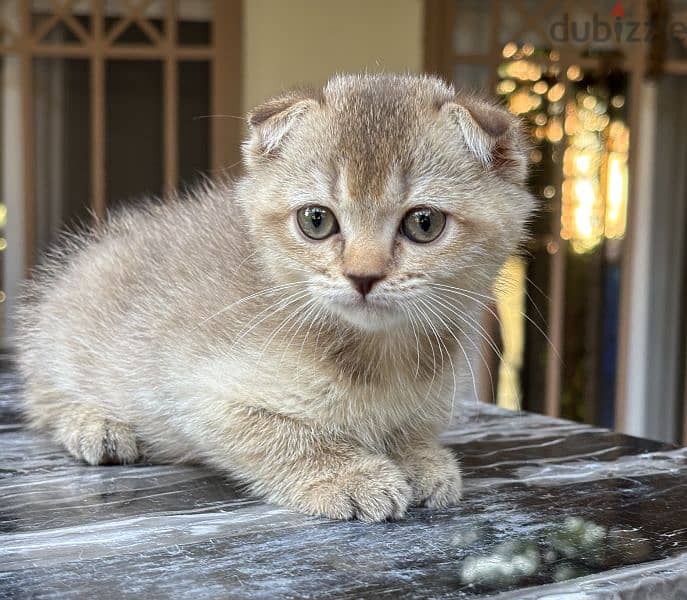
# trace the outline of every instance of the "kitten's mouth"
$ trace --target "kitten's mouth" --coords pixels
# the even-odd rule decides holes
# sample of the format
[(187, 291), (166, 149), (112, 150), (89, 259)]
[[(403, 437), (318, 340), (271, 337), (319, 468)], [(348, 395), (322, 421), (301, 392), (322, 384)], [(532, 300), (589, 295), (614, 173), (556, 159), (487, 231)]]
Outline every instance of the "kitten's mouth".
[(387, 326), (397, 321), (402, 312), (389, 301), (381, 298), (356, 296), (358, 297), (352, 297), (338, 298), (330, 302), (332, 309), (347, 321), (363, 329), (374, 330)]
[(376, 298), (364, 297), (360, 295), (350, 298), (340, 299), (335, 302), (346, 308), (357, 310), (377, 312), (388, 312), (392, 311), (392, 306), (390, 306), (389, 302)]
[(388, 293), (384, 290), (375, 290), (364, 296), (351, 289), (330, 289), (319, 290), (314, 294), (329, 312), (359, 329), (370, 331), (376, 331), (397, 325), (407, 319), (408, 311), (405, 307), (403, 295), (395, 293)]

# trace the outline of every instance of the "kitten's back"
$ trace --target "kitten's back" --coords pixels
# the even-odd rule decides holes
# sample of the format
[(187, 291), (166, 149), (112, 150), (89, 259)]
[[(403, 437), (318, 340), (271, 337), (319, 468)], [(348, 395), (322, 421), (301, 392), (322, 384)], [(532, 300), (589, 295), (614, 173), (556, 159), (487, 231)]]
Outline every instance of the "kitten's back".
[(211, 314), (240, 294), (249, 292), (250, 278), (233, 272), (249, 255), (246, 237), (237, 230), (238, 215), (231, 198), (233, 191), (229, 186), (208, 184), (190, 197), (126, 209), (110, 217), (100, 226), (64, 237), (58, 249), (51, 252), (24, 291), (22, 306), (17, 313), (17, 361), (27, 387), (27, 413), (32, 423), (48, 426), (56, 402), (63, 404), (73, 397), (107, 407), (127, 399), (104, 397), (103, 381), (118, 397), (132, 386), (132, 373), (145, 370), (153, 386), (158, 378), (150, 376), (163, 369), (164, 354), (151, 356), (151, 343), (160, 349), (192, 339), (190, 333), (204, 314)]

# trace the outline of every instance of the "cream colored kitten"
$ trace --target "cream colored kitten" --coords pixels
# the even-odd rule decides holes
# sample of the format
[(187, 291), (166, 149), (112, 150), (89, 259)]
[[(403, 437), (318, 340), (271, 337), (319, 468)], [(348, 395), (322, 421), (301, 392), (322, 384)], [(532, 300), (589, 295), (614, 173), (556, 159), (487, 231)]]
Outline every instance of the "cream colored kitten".
[(361, 75), (334, 77), (321, 92), (294, 91), (268, 101), (249, 114), (250, 136), (243, 147), (247, 174), (234, 185), (209, 185), (194, 196), (119, 214), (95, 232), (72, 240), (68, 251), (55, 256), (32, 283), (20, 316), (19, 364), (26, 383), (26, 410), (32, 424), (46, 430), (75, 456), (91, 464), (135, 461), (141, 456), (160, 461), (200, 461), (241, 480), (263, 498), (315, 515), (370, 521), (401, 517), (410, 504), (444, 507), (459, 501), (462, 480), (456, 458), (436, 440), (450, 418), (453, 396), (465, 377), (466, 357), (483, 340), (478, 324), (482, 301), (503, 262), (518, 247), (533, 201), (524, 188), (526, 152), (518, 122), (502, 109), (463, 95), (432, 77)]

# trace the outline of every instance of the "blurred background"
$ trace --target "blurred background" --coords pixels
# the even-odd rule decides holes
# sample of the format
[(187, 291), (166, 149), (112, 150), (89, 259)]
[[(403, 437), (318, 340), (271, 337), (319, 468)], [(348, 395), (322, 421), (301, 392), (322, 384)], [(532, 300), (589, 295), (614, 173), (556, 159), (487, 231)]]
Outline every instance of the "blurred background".
[(480, 400), (588, 422), (643, 436), (678, 442), (687, 440), (687, 0), (344, 0), (0, 0), (0, 341), (10, 347), (11, 315), (20, 282), (63, 226), (100, 217), (108, 209), (192, 184), (203, 175), (240, 174), (238, 145), (245, 129), (241, 114), (270, 95), (298, 83), (323, 84), (332, 73), (344, 71), (433, 72), (462, 88), (487, 90), (527, 122), (532, 140), (530, 187), (542, 204), (525, 251), (507, 264), (483, 323), (497, 347), (485, 342), (474, 361)]

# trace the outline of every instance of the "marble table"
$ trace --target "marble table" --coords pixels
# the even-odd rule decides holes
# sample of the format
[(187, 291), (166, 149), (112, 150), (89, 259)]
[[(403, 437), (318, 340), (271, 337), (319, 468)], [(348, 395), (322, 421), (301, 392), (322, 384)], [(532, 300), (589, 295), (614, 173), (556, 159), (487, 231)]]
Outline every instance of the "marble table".
[(187, 598), (536, 598), (585, 598), (590, 597), (687, 598), (687, 450), (547, 417), (506, 412), (487, 405), (464, 406), (462, 419), (444, 438), (462, 460), (465, 476), (465, 500), (459, 507), (449, 510), (412, 509), (405, 520), (375, 525), (311, 518), (249, 498), (224, 478), (200, 468), (175, 465), (149, 465), (90, 467), (72, 461), (60, 448), (23, 427), (17, 408), (20, 391), (5, 363), (0, 382), (0, 598)]

